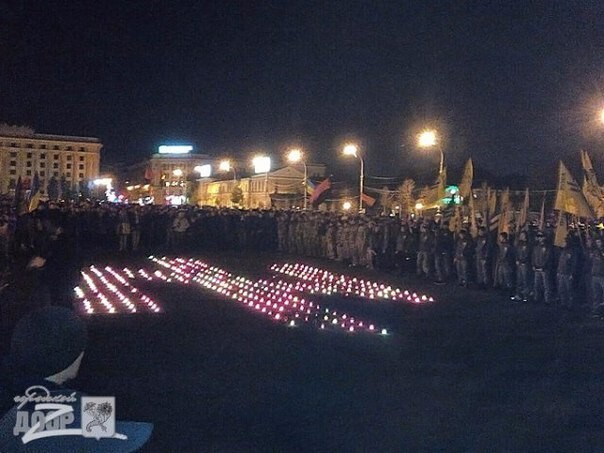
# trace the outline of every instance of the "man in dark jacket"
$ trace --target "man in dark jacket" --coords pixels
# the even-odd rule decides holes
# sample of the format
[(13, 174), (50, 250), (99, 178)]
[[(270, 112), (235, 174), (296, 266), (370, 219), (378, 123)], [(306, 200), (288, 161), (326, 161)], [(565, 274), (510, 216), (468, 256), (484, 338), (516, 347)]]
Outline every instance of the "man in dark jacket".
[(516, 270), (516, 293), (512, 300), (527, 302), (531, 291), (531, 281), (530, 277), (531, 265), (531, 250), (526, 231), (521, 231), (518, 236), (518, 239), (515, 246)]
[(473, 245), (471, 236), (467, 232), (466, 230), (461, 230), (457, 239), (455, 249), (455, 262), (458, 284), (462, 286), (467, 286), (469, 279), (469, 267), (471, 262), (474, 245)]
[(475, 250), (476, 270), (476, 282), (479, 287), (484, 289), (489, 285), (490, 279), (489, 265), (490, 255), (490, 243), (486, 226), (481, 226), (478, 231), (478, 236), (476, 240)]
[(591, 249), (589, 253), (591, 269), (590, 270), (592, 285), (592, 315), (595, 317), (599, 317), (603, 314), (602, 309), (604, 306), (604, 241), (601, 237), (595, 238), (595, 244)]
[(579, 264), (579, 250), (574, 237), (569, 235), (565, 241), (565, 245), (560, 254), (558, 262), (557, 273), (557, 284), (559, 297), (561, 306), (568, 308), (572, 308), (574, 300), (574, 283), (578, 274)]
[(539, 231), (536, 236), (537, 243), (533, 248), (531, 260), (534, 274), (534, 298), (537, 303), (543, 301), (547, 304), (551, 304), (553, 299), (554, 294), (552, 280), (553, 264), (554, 262), (553, 247), (547, 243), (543, 232)]

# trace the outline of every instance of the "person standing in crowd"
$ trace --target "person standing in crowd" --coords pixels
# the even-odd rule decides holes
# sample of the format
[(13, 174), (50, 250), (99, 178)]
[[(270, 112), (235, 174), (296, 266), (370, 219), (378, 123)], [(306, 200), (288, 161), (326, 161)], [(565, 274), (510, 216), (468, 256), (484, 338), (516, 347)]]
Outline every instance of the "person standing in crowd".
[(174, 245), (177, 249), (181, 249), (185, 242), (187, 232), (190, 226), (188, 219), (186, 217), (186, 213), (184, 210), (180, 210), (175, 218), (172, 223), (172, 229), (174, 240)]
[(139, 246), (141, 237), (141, 215), (139, 206), (134, 206), (134, 209), (129, 211), (129, 220), (131, 228), (131, 239), (132, 251), (134, 252), (138, 251)]
[(516, 292), (512, 299), (515, 301), (527, 302), (531, 292), (531, 249), (528, 239), (528, 235), (526, 231), (521, 231), (518, 236), (515, 248), (516, 268)]
[(455, 247), (455, 258), (454, 256), (457, 276), (457, 281), (460, 286), (467, 287), (469, 282), (469, 271), (473, 249), (472, 238), (464, 228), (459, 233)]
[(539, 231), (536, 236), (537, 242), (533, 248), (531, 258), (534, 276), (534, 298), (535, 302), (539, 303), (543, 301), (547, 305), (551, 304), (554, 296), (552, 277), (553, 263), (554, 258), (553, 251), (553, 247), (547, 242), (543, 232)]
[(120, 209), (118, 216), (117, 233), (119, 240), (119, 251), (122, 252), (127, 250), (128, 244), (128, 239), (131, 233), (131, 226), (129, 218), (128, 213), (125, 209)]
[(513, 249), (509, 241), (508, 233), (504, 232), (499, 234), (498, 247), (498, 252), (496, 266), (496, 273), (495, 286), (501, 288), (507, 292), (513, 290), (513, 261), (514, 263)]
[(591, 311), (593, 317), (601, 317), (604, 313), (604, 241), (601, 237), (597, 237), (594, 242), (594, 246), (590, 249), (589, 254), (590, 272), (592, 288), (591, 289), (592, 302)]
[(490, 243), (487, 229), (485, 226), (481, 226), (478, 231), (478, 235), (476, 240), (475, 249), (476, 273), (476, 282), (479, 288), (485, 289), (489, 286), (490, 282), (489, 262), (490, 258)]
[(429, 278), (431, 273), (431, 264), (434, 247), (434, 238), (432, 233), (427, 224), (428, 223), (423, 222), (420, 227), (419, 241), (417, 257), (416, 270), (417, 275)]
[(558, 260), (557, 273), (556, 280), (560, 305), (565, 308), (572, 308), (574, 303), (574, 294), (576, 290), (575, 283), (579, 268), (579, 249), (576, 244), (574, 236), (568, 234), (565, 240), (565, 243)]
[(435, 263), (436, 281), (437, 284), (444, 284), (449, 279), (451, 272), (451, 263), (453, 244), (453, 238), (448, 223), (444, 222), (443, 225), (439, 227), (435, 225), (434, 234), (435, 232), (434, 259)]

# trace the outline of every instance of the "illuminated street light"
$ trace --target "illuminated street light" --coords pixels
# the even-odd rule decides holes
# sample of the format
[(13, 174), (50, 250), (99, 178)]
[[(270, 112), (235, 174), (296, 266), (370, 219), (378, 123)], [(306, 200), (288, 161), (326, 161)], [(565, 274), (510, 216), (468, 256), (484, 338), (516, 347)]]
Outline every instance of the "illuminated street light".
[(358, 158), (360, 162), (360, 170), (359, 193), (359, 212), (363, 212), (363, 195), (364, 173), (364, 162), (362, 157), (356, 144), (349, 143), (344, 146), (343, 151), (344, 156), (353, 156)]
[(419, 202), (418, 201), (415, 205), (415, 209), (419, 211), (421, 211), (424, 207), (423, 203)]
[(296, 163), (302, 163), (304, 168), (304, 183), (303, 181), (304, 189), (304, 202), (303, 206), (304, 210), (307, 210), (307, 193), (308, 175), (306, 162), (304, 159), (304, 155), (300, 149), (291, 149), (287, 155), (287, 160), (291, 163), (295, 164)]
[(253, 157), (252, 163), (254, 167), (255, 174), (264, 173), (269, 173), (271, 166), (271, 158), (267, 156), (260, 155)]
[(177, 177), (181, 177), (183, 176), (183, 172), (182, 169), (177, 169), (173, 170), (173, 176)]
[(603, 123), (604, 125), (604, 108), (603, 108), (600, 113), (600, 119), (601, 123)]
[(219, 163), (219, 170), (223, 172), (227, 172), (231, 170), (231, 162), (228, 160), (224, 160)]
[(437, 146), (440, 152), (440, 157), (439, 174), (442, 174), (444, 167), (444, 154), (442, 148), (438, 139), (438, 135), (436, 131), (431, 129), (427, 129), (418, 134), (418, 146), (422, 148), (431, 148)]
[(208, 164), (204, 165), (199, 165), (194, 167), (194, 171), (199, 174), (200, 179), (201, 178), (207, 178), (211, 176), (211, 165)]
[(349, 201), (345, 201), (342, 205), (343, 210), (347, 211), (351, 209), (352, 205), (353, 204)]

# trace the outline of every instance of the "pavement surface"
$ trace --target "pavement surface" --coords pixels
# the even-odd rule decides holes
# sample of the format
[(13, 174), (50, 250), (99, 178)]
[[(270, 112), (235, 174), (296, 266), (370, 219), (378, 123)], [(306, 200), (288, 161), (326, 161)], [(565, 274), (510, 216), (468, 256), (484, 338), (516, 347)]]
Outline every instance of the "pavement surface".
[[(144, 451), (591, 451), (601, 451), (604, 441), (604, 321), (590, 319), (581, 309), (570, 312), (558, 308), (514, 303), (497, 292), (464, 289), (451, 284), (439, 287), (427, 281), (349, 268), (334, 263), (269, 254), (220, 254), (199, 256), (236, 274), (255, 278), (268, 276), (270, 263), (303, 261), (338, 272), (407, 287), (434, 295), (435, 303), (416, 305), (383, 301), (368, 303), (357, 299), (331, 295), (325, 301), (387, 326), (390, 335), (349, 334), (302, 328), (286, 328), (200, 287), (152, 281), (136, 285), (163, 305), (164, 313), (87, 317), (91, 339), (75, 387), (91, 395), (116, 395), (118, 419), (153, 422), (155, 426), (154, 435)], [(101, 259), (98, 264), (152, 267), (146, 259)]]

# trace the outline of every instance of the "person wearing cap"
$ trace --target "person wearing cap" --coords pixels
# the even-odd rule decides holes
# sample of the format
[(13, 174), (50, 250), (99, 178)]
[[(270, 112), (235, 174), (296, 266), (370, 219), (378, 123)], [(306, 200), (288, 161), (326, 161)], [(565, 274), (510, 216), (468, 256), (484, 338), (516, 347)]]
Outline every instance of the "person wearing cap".
[(34, 440), (26, 445), (21, 441), (21, 436), (15, 435), (14, 430), (17, 425), (18, 412), (26, 411), (31, 415), (35, 410), (35, 403), (29, 401), (21, 408), (15, 404), (15, 397), (25, 395), (30, 387), (37, 386), (37, 394), (45, 394), (40, 387), (46, 388), (51, 396), (75, 396), (76, 402), (70, 403), (73, 407), (73, 421), (65, 428), (74, 429), (81, 427), (81, 393), (68, 388), (64, 384), (77, 376), (87, 343), (87, 332), (85, 324), (73, 311), (65, 308), (49, 306), (29, 313), (20, 320), (15, 327), (12, 335), (9, 354), (2, 363), (2, 372), (0, 376), (0, 452), (60, 452), (81, 451), (94, 452), (101, 451), (124, 452), (138, 450), (149, 438), (154, 427), (149, 423), (116, 422), (116, 433), (127, 435), (125, 440), (114, 438), (105, 438), (97, 439), (71, 435), (55, 436)]
[(531, 261), (534, 275), (534, 283), (533, 287), (534, 293), (534, 300), (538, 303), (543, 301), (547, 304), (551, 304), (554, 296), (554, 291), (552, 277), (554, 258), (552, 246), (547, 242), (545, 236), (541, 230), (536, 234), (536, 243), (533, 248)]

